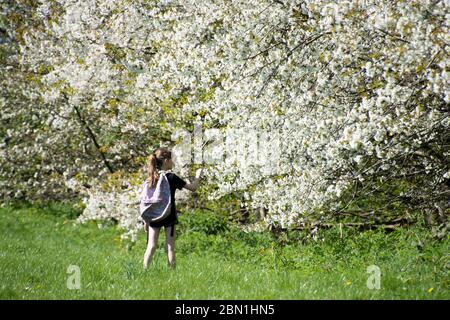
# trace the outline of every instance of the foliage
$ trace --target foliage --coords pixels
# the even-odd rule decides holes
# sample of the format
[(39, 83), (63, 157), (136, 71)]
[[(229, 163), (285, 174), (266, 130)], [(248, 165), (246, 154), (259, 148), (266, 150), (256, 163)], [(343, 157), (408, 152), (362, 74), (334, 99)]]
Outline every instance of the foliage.
[(184, 228), (183, 233), (198, 232), (215, 235), (214, 234), (222, 233), (229, 228), (225, 217), (212, 213), (198, 210), (190, 213), (183, 214), (180, 218), (182, 225), (185, 225), (185, 230)]
[[(226, 143), (211, 153), (215, 156), (226, 153), (217, 163), (207, 165), (206, 179), (215, 188), (207, 193), (211, 201), (235, 193), (242, 194), (243, 205), (249, 210), (259, 208), (266, 210), (265, 223), (284, 227), (293, 225), (308, 226), (312, 220), (322, 221), (329, 212), (339, 212), (352, 205), (353, 200), (381, 194), (388, 204), (407, 206), (416, 210), (447, 210), (450, 180), (449, 147), (450, 138), (448, 48), (448, 1), (332, 1), (310, 0), (275, 1), (204, 1), (200, 7), (195, 0), (145, 1), (64, 0), (43, 2), (38, 5), (9, 1), (1, 6), (9, 18), (5, 28), (16, 54), (6, 53), (16, 64), (3, 82), (7, 84), (16, 79), (6, 98), (2, 98), (2, 119), (10, 122), (1, 131), (4, 142), (1, 149), (2, 198), (51, 196), (68, 192), (80, 194), (86, 207), (83, 219), (116, 219), (129, 235), (135, 234), (138, 223), (128, 196), (137, 192), (140, 171), (150, 150), (171, 140), (178, 129), (190, 129), (199, 122), (204, 130), (218, 129), (226, 138)], [(188, 176), (192, 166), (179, 167), (181, 175)], [(186, 152), (179, 148), (178, 157), (183, 158)]]

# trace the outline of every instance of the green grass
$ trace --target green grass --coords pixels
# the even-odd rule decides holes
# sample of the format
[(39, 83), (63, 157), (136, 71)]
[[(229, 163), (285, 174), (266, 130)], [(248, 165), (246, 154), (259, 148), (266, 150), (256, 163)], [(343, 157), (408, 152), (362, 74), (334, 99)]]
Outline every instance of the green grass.
[[(74, 223), (75, 211), (63, 207), (35, 207), (20, 208), (6, 207), (0, 209), (0, 299), (7, 299), (449, 299), (449, 238), (442, 241), (434, 240), (425, 229), (418, 227), (386, 233), (382, 231), (369, 231), (361, 233), (345, 229), (342, 239), (337, 229), (322, 234), (324, 240), (312, 241), (300, 234), (291, 233), (283, 240), (282, 244), (270, 234), (244, 233), (226, 224), (224, 220), (209, 213), (195, 213), (200, 219), (193, 219), (193, 214), (181, 216), (177, 244), (177, 270), (168, 269), (164, 246), (164, 234), (160, 235), (160, 245), (150, 269), (145, 273), (142, 269), (142, 258), (145, 247), (145, 234), (141, 232), (137, 243), (131, 246), (120, 241), (120, 231), (111, 225), (100, 229), (94, 222), (83, 225)], [(369, 276), (366, 269), (370, 265), (377, 265), (381, 271), (381, 290), (368, 290), (366, 283)], [(79, 266), (81, 273), (81, 289), (69, 290), (66, 284), (70, 274), (66, 271), (71, 264)]]

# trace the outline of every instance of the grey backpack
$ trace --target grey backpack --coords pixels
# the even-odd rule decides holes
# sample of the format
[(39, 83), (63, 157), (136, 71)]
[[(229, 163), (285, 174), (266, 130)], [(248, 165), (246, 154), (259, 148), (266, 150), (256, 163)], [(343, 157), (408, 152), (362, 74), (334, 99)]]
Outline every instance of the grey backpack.
[(169, 215), (171, 211), (171, 194), (170, 185), (168, 180), (166, 176), (167, 171), (161, 170), (158, 171), (159, 177), (158, 181), (155, 187), (151, 188), (147, 179), (142, 185), (142, 191), (140, 196), (140, 200), (139, 211), (141, 216), (145, 221), (150, 222), (154, 222), (161, 221)]

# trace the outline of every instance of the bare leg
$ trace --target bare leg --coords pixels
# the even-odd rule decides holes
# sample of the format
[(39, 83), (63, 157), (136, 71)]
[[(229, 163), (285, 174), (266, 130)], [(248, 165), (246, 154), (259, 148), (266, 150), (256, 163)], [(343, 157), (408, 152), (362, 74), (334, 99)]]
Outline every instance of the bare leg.
[[(174, 270), (176, 266), (175, 253), (175, 246), (176, 232), (175, 225), (171, 225), (173, 226), (167, 227), (165, 228), (166, 236), (166, 248), (168, 256), (168, 261), (169, 267), (173, 268)], [(173, 234), (172, 231), (172, 227), (173, 229)]]
[(148, 239), (147, 248), (144, 255), (144, 259), (143, 263), (145, 271), (148, 267), (149, 263), (151, 263), (152, 256), (153, 256), (156, 250), (157, 246), (158, 237), (159, 237), (160, 228), (156, 228), (150, 227), (148, 229)]
[(149, 229), (148, 231), (149, 227), (149, 225), (145, 220), (144, 222), (144, 230), (146, 233), (147, 243), (146, 243), (148, 246), (149, 238)]

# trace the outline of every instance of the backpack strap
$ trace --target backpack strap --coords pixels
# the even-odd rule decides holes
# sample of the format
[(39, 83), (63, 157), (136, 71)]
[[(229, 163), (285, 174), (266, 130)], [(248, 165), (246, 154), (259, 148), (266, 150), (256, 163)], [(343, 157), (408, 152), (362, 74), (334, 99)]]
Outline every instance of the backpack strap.
[(162, 174), (160, 173), (166, 174), (172, 172), (170, 168), (169, 170), (157, 170), (158, 174)]

